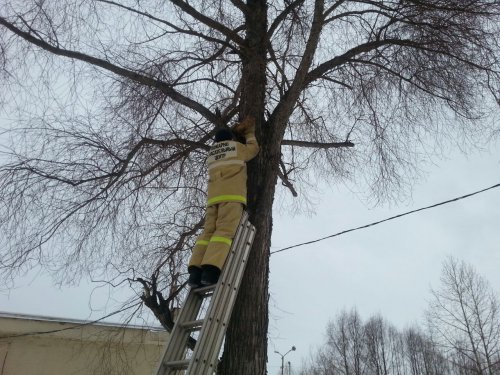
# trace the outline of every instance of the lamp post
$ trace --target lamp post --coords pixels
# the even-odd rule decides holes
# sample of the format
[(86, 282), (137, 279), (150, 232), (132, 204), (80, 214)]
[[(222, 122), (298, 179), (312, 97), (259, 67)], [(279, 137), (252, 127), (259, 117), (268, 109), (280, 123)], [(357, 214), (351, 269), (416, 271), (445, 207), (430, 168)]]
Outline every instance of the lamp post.
[(296, 350), (296, 348), (297, 347), (293, 346), (292, 347), (289, 351), (284, 354), (282, 354), (279, 352), (275, 350), (274, 352), (279, 355), (281, 356), (282, 363), (281, 368), (281, 375), (285, 374), (284, 373), (284, 357), (289, 353)]

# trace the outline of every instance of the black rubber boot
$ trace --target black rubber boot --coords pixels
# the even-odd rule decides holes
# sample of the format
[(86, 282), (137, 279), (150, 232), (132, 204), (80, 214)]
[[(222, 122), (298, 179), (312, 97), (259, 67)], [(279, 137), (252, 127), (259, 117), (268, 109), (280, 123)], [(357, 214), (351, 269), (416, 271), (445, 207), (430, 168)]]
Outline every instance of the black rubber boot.
[(189, 276), (188, 281), (188, 285), (192, 288), (197, 288), (201, 286), (201, 283), (202, 269), (198, 267), (194, 266), (189, 266), (188, 268)]
[(219, 268), (215, 266), (211, 265), (202, 265), (201, 283), (203, 286), (207, 286), (212, 285), (217, 283), (221, 272)]

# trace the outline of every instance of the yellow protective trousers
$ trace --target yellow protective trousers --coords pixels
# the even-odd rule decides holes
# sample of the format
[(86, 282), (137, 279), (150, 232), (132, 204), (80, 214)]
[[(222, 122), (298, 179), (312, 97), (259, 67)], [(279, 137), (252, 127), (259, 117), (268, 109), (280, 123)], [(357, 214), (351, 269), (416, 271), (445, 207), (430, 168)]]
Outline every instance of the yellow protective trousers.
[(204, 265), (211, 265), (222, 269), (230, 249), (235, 234), (243, 212), (243, 204), (236, 202), (222, 202), (222, 203), (211, 205), (207, 207), (204, 229), (197, 240), (188, 266), (193, 266), (200, 267)]

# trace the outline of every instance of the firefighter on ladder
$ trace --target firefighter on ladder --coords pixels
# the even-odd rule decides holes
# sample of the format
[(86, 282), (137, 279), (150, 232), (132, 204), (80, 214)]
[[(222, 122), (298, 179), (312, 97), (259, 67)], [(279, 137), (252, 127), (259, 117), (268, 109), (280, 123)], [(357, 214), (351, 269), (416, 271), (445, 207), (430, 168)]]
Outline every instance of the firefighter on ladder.
[[(189, 276), (188, 285), (193, 288), (215, 284), (218, 280), (220, 273), (228, 254), (237, 228), (247, 200), (247, 171), (246, 162), (252, 159), (257, 155), (259, 148), (255, 135), (255, 121), (253, 117), (248, 116), (240, 122), (232, 130), (228, 127), (218, 129), (215, 135), (215, 141), (210, 149), (207, 161), (209, 174), (208, 185), (206, 217), (203, 231), (196, 241), (188, 267)], [(238, 134), (244, 136), (245, 144), (236, 140)]]

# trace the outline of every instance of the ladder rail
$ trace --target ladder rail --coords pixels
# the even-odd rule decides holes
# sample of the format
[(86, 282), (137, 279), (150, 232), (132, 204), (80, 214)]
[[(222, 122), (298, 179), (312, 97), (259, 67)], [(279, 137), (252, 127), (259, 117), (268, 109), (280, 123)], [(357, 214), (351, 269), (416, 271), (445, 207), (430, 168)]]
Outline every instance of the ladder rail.
[[(192, 298), (187, 298), (186, 301), (177, 318), (164, 351), (163, 355), (157, 367), (155, 374), (163, 374), (168, 373), (168, 369), (165, 368), (165, 362), (180, 362), (176, 359), (181, 357), (186, 348), (186, 343), (190, 332), (185, 331), (178, 322), (181, 322), (188, 319), (196, 310), (197, 301)], [(175, 367), (171, 369), (174, 371)]]
[[(255, 228), (248, 220), (248, 214), (243, 211), (228, 257), (217, 284), (212, 286), (190, 289), (173, 328), (156, 371), (154, 375), (210, 375), (214, 373), (218, 363), (217, 359), (231, 315), (244, 272), (255, 235)], [(187, 342), (190, 335), (195, 331), (199, 331), (198, 339), (190, 358), (185, 358), (188, 353)], [(198, 316), (206, 297), (211, 299), (202, 319)]]
[(210, 286), (197, 289), (191, 289), (188, 293), (183, 306), (179, 313), (164, 350), (163, 355), (158, 365), (154, 374), (161, 375), (170, 375), (173, 371), (178, 372), (173, 365), (172, 369), (165, 368), (165, 363), (178, 363), (183, 362), (179, 359), (186, 353), (188, 339), (192, 331), (186, 329), (181, 325), (185, 322), (197, 320), (196, 319), (204, 299), (204, 295), (213, 291), (216, 286)]
[(200, 341), (195, 349), (192, 362), (188, 368), (187, 374), (209, 374), (214, 372), (217, 366), (216, 362), (229, 320), (243, 274), (255, 233), (255, 228), (248, 223), (242, 229), (240, 237), (235, 239), (236, 245), (232, 251), (236, 261), (230, 263), (226, 273), (222, 278), (220, 287), (215, 291), (207, 316), (208, 320), (206, 325), (203, 326), (200, 335)]

